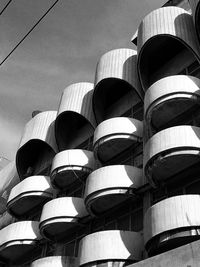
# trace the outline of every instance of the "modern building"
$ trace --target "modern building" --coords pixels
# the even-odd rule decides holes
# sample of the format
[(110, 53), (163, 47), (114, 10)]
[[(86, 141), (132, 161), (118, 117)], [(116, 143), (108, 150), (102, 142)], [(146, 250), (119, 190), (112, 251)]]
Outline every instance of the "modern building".
[(190, 0), (190, 7), (186, 1), (168, 1), (163, 7), (151, 12), (143, 19), (133, 40), (137, 46), (137, 50), (125, 48), (110, 51), (103, 55), (98, 62), (94, 79), (94, 83), (82, 82), (69, 85), (64, 91), (57, 111), (33, 112), (32, 119), (26, 124), (16, 155), (16, 160), (6, 165), (0, 172), (0, 266), (63, 267), (123, 266), (138, 267), (150, 266), (155, 267), (198, 267), (200, 260), (200, 98), (200, 4), (198, 0)]

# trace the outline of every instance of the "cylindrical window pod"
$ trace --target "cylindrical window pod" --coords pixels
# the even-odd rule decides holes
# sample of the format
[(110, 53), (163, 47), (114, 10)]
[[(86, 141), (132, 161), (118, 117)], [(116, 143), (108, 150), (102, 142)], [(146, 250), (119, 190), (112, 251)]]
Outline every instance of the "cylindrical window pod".
[(140, 85), (137, 73), (137, 51), (130, 49), (123, 48), (125, 49), (118, 49), (110, 51), (103, 55), (97, 65), (96, 72), (95, 83), (95, 87), (93, 97), (93, 108), (96, 120), (98, 124), (104, 120), (114, 117), (122, 116), (126, 111), (134, 106), (136, 111), (143, 106), (142, 100), (143, 98), (143, 92)]
[(155, 10), (145, 17), (141, 23), (138, 30), (138, 73), (144, 92), (155, 82), (162, 78), (172, 75), (178, 74), (187, 66), (196, 60), (200, 61), (200, 50), (195, 31), (192, 15), (183, 9), (178, 7), (171, 6), (169, 7), (165, 7)]
[(29, 176), (41, 174), (46, 175), (48, 169), (51, 165), (52, 160), (57, 150), (55, 139), (54, 130), (54, 122), (56, 118), (57, 112), (55, 111), (45, 111), (47, 112), (42, 112), (38, 114), (33, 118), (26, 124), (18, 150), (16, 156), (16, 164), (17, 170), (21, 180)]
[(126, 165), (112, 165), (97, 169), (89, 175), (86, 181), (85, 194), (85, 198), (84, 196), (86, 207), (90, 214), (98, 216), (112, 209), (118, 205), (131, 198), (132, 199), (137, 197), (137, 189), (142, 186), (143, 181), (142, 170), (138, 168), (132, 166)]
[(200, 1), (198, 0), (189, 0), (189, 3), (192, 10), (192, 14), (195, 26), (196, 32), (199, 40), (200, 42)]
[(62, 95), (60, 105), (58, 111), (58, 115), (56, 119), (55, 128), (55, 132), (56, 140), (59, 150), (60, 151), (68, 149), (72, 149), (76, 148), (93, 135), (96, 124), (92, 108), (92, 99), (94, 84), (85, 82), (80, 82), (68, 86), (64, 91)]
[(200, 215), (198, 211), (200, 207), (200, 195), (178, 195), (180, 196), (171, 197), (161, 201), (157, 203), (148, 209), (145, 215), (144, 220), (144, 235), (145, 247), (149, 255), (150, 256), (158, 254), (175, 248), (199, 239), (200, 239)]
[(85, 207), (83, 198), (71, 197), (61, 197), (52, 200), (46, 203), (43, 207), (42, 213), (41, 215), (39, 228), (41, 233), (44, 238), (55, 241), (59, 241), (63, 239), (71, 231), (78, 226), (82, 225), (83, 219), (89, 215)]
[(124, 117), (118, 117), (116, 118), (108, 119), (99, 124), (95, 130), (94, 134), (93, 145), (94, 155), (100, 162), (105, 163), (121, 154), (121, 153), (130, 148), (133, 148), (143, 141), (143, 122), (135, 119)]
[(138, 232), (125, 231), (115, 230), (103, 231), (93, 233), (86, 236), (82, 239), (79, 245), (79, 266), (96, 266), (104, 264), (108, 264), (108, 266), (116, 266), (117, 263), (120, 266), (122, 266), (136, 262), (141, 260), (142, 254), (143, 241), (140, 233)]
[(147, 91), (145, 95), (144, 114), (145, 125), (146, 125), (149, 137), (154, 133), (161, 130), (174, 126), (187, 124), (196, 126), (200, 126), (196, 120), (195, 122), (195, 117), (199, 118), (200, 100), (200, 79), (191, 76), (181, 75), (174, 75), (162, 79), (153, 84)]
[(9, 225), (4, 228), (0, 230), (0, 257), (3, 261), (16, 264), (22, 262), (26, 261), (35, 257), (38, 256), (41, 252), (40, 240), (42, 239), (41, 235), (40, 235), (38, 226), (39, 222), (35, 221), (21, 221)]
[(42, 207), (45, 203), (53, 198), (53, 189), (51, 185), (50, 178), (46, 176), (40, 175), (36, 175), (38, 176), (31, 176), (25, 179), (18, 184), (14, 187), (12, 189), (9, 196), (7, 203), (7, 209), (11, 215), (15, 216), (13, 217), (21, 218), (25, 216), (34, 214), (42, 209)]
[(36, 260), (31, 263), (30, 267), (77, 267), (77, 259), (73, 257), (59, 256), (51, 256), (42, 258)]
[(163, 182), (172, 181), (180, 178), (182, 181), (189, 176), (191, 181), (191, 176), (195, 177), (200, 170), (200, 128), (193, 126), (183, 125), (169, 128), (161, 131), (152, 136), (147, 142), (144, 147), (144, 158), (143, 162), (144, 170), (144, 174), (153, 186), (159, 184)]
[(65, 150), (61, 152), (58, 153), (54, 158), (52, 163), (51, 174), (51, 181), (54, 186), (59, 189), (62, 190), (66, 189), (69, 185), (75, 182), (85, 183), (84, 182), (87, 177), (96, 167), (96, 165), (94, 157), (93, 152), (87, 150), (79, 149), (71, 149), (69, 150)]

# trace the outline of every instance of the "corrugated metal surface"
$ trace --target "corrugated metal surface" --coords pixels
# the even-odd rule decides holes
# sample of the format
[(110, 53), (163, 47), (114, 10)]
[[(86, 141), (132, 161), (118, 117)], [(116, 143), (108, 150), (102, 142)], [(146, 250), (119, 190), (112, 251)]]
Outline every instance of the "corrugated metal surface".
[[(198, 42), (195, 31), (192, 17), (190, 13), (181, 8), (177, 7), (165, 7), (155, 10), (146, 16), (141, 23), (138, 30), (138, 68), (140, 79), (143, 85), (143, 89), (146, 90), (145, 86), (141, 77), (141, 73), (145, 70), (140, 69), (140, 65), (141, 59), (145, 50), (145, 46), (149, 41), (148, 45), (150, 46), (150, 40), (159, 36), (175, 38), (179, 41), (196, 56), (197, 60), (199, 60), (200, 51)], [(157, 56), (155, 51), (155, 58)], [(177, 72), (172, 74), (178, 74)], [(164, 56), (165, 51), (163, 51)]]
[(124, 231), (114, 230), (112, 231), (102, 231), (91, 234), (84, 237), (81, 241), (79, 248), (79, 254), (80, 266), (86, 264), (96, 261), (122, 260), (126, 261), (127, 260), (141, 260), (142, 241), (141, 234), (136, 232)]
[(144, 224), (144, 235), (145, 243), (149, 241), (153, 237), (160, 234), (171, 230), (178, 229), (182, 230), (181, 228), (186, 227), (184, 228), (191, 227), (199, 227), (200, 223), (200, 214), (198, 211), (200, 207), (200, 195), (179, 195), (181, 196), (172, 197), (161, 201), (157, 203), (150, 208), (148, 210), (145, 215)]
[(38, 228), (39, 222), (35, 221), (21, 221), (9, 225), (1, 230), (0, 231), (0, 246), (1, 246), (7, 243), (7, 242), (25, 240), (30, 240), (34, 241), (42, 239), (41, 238), (39, 231), (39, 226)]
[(114, 118), (103, 121), (101, 124), (99, 124), (95, 130), (94, 135), (93, 144), (95, 145), (96, 142), (101, 138), (117, 134), (129, 134), (136, 137), (142, 138), (143, 134), (143, 122), (140, 121), (135, 119), (123, 117), (117, 117), (119, 118)]
[(187, 126), (177, 126), (169, 128), (159, 132), (150, 138), (146, 144), (145, 143), (144, 152), (144, 167), (146, 166), (147, 162), (155, 156), (159, 154), (168, 150), (179, 151), (182, 147), (183, 151), (185, 149), (193, 149), (200, 150), (200, 128), (198, 127), (193, 126), (189, 126), (185, 125)]
[[(14, 187), (12, 189), (9, 196), (8, 201), (8, 206), (10, 201), (17, 197), (23, 197), (23, 194), (26, 193), (31, 193), (31, 197), (32, 196), (34, 192), (41, 192), (41, 196), (42, 196), (42, 192), (45, 193), (50, 193), (48, 194), (53, 196), (53, 189), (50, 182), (50, 178), (46, 176), (39, 175), (37, 176), (33, 176), (29, 177), (22, 181)], [(39, 194), (38, 197), (39, 198), (40, 198)]]
[(97, 65), (95, 80), (95, 88), (98, 83), (104, 79), (111, 78), (116, 78), (127, 81), (140, 96), (142, 97), (142, 93), (137, 73), (137, 51), (130, 49), (125, 48), (121, 49), (116, 49), (108, 52), (101, 57)]
[(54, 199), (50, 201), (43, 206), (42, 215), (41, 213), (40, 223), (41, 223), (46, 220), (51, 219), (58, 217), (77, 217), (79, 218), (84, 217), (88, 214), (85, 208), (84, 202), (83, 199), (74, 197), (59, 197), (61, 198)]
[(129, 188), (131, 187), (136, 189), (142, 185), (142, 170), (138, 168), (132, 166), (126, 165), (110, 165), (112, 166), (108, 166), (100, 168), (90, 174), (87, 179), (86, 183), (85, 194), (85, 198), (89, 196), (91, 194), (100, 190), (116, 188)]
[(51, 173), (58, 168), (63, 167), (71, 166), (73, 170), (73, 166), (80, 166), (89, 168), (92, 170), (96, 169), (95, 168), (95, 161), (94, 157), (93, 152), (81, 149), (72, 149), (68, 150), (65, 150), (61, 152), (57, 153), (53, 160), (52, 164)]
[(191, 76), (181, 75), (173, 75), (175, 76), (170, 76), (162, 79), (153, 84), (150, 88), (146, 91), (144, 104), (145, 114), (147, 113), (150, 106), (154, 104), (157, 101), (161, 101), (162, 98), (165, 97), (175, 94), (179, 93), (182, 94), (187, 94), (191, 97), (194, 95), (200, 95), (200, 80), (197, 78)]
[(58, 256), (50, 256), (52, 257), (47, 257), (35, 260), (36, 261), (32, 262), (30, 266), (33, 267), (74, 267), (78, 266), (77, 263), (77, 259), (72, 257)]
[(55, 152), (56, 150), (56, 146), (54, 132), (54, 122), (56, 118), (57, 112), (55, 111), (45, 111), (47, 112), (42, 112), (38, 114), (27, 123), (25, 127), (19, 147), (20, 148), (29, 141), (34, 140), (34, 139), (43, 141), (49, 145)]

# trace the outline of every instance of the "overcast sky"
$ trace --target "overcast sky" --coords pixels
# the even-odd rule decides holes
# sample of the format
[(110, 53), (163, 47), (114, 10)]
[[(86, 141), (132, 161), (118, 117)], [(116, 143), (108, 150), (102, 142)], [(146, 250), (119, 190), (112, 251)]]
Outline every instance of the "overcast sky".
[[(24, 126), (30, 118), (33, 110), (56, 110), (63, 89), (69, 84), (82, 81), (86, 81), (93, 82), (96, 64), (102, 54), (112, 49), (119, 48), (136, 48), (130, 41), (132, 36), (135, 32), (142, 18), (152, 10), (162, 5), (166, 1), (158, 0), (60, 0), (55, 7), (11, 56), (0, 68), (0, 155), (11, 160), (15, 158), (15, 155)], [(0, 18), (0, 61), (10, 52), (13, 47), (50, 6), (55, 0), (14, 0)], [(0, 0), (0, 10), (4, 7), (8, 0)]]

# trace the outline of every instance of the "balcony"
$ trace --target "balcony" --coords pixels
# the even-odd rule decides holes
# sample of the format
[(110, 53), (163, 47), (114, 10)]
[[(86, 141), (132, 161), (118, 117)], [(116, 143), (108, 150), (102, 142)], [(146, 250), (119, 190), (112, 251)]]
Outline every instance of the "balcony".
[(9, 225), (1, 230), (0, 231), (0, 258), (3, 262), (10, 263), (15, 263), (13, 264), (24, 262), (29, 259), (33, 258), (40, 253), (41, 253), (41, 249), (38, 242), (42, 239), (39, 233), (38, 222), (34, 221), (21, 221)]
[(79, 261), (80, 259), (79, 266), (89, 266), (100, 265), (107, 263), (111, 263), (110, 267), (111, 266), (115, 266), (116, 263), (122, 266), (136, 262), (141, 259), (142, 253), (142, 238), (140, 233), (127, 231), (111, 230), (113, 231), (102, 231), (93, 233), (84, 237), (81, 241), (79, 245)]
[(200, 105), (200, 80), (196, 78), (191, 76), (181, 75), (171, 76), (162, 79), (153, 84), (147, 91), (145, 95), (145, 122), (150, 126), (151, 130), (158, 131), (174, 126), (188, 124), (188, 120), (192, 118), (199, 111)]
[(199, 0), (189, 0), (189, 3), (191, 7), (192, 11), (193, 18), (195, 23), (196, 32), (199, 40), (200, 42), (200, 4)]
[(186, 126), (177, 126), (166, 129), (159, 132), (150, 138), (144, 147), (144, 169), (145, 175), (149, 181), (153, 185), (158, 184), (166, 180), (166, 181), (178, 179), (184, 180), (185, 179), (191, 179), (196, 177), (200, 170), (200, 128), (198, 127), (184, 125)]
[(77, 265), (76, 258), (71, 257), (59, 256), (49, 256), (51, 257), (46, 257), (38, 259), (32, 262), (31, 267), (76, 267)]
[(59, 197), (61, 198), (54, 199), (45, 204), (43, 208), (40, 220), (40, 231), (43, 237), (47, 239), (55, 241), (61, 240), (66, 236), (64, 235), (68, 233), (81, 224), (81, 220), (87, 216), (88, 214), (85, 208), (83, 199), (74, 197)]
[(84, 182), (89, 174), (95, 169), (95, 160), (93, 154), (93, 152), (81, 149), (73, 149), (69, 150), (66, 150), (59, 153), (55, 156), (52, 163), (51, 174), (51, 181), (53, 185), (57, 188), (61, 190), (65, 189), (71, 184), (75, 182)]
[(127, 49), (116, 49), (109, 52), (103, 55), (97, 65), (95, 81), (95, 86), (93, 98), (93, 108), (95, 115), (96, 120), (98, 124), (107, 119), (120, 116), (133, 106), (142, 108), (142, 104), (141, 100), (143, 97), (143, 93), (141, 89), (140, 85), (138, 81), (137, 70), (137, 53), (135, 50)]
[(93, 84), (91, 83), (82, 82), (80, 83), (72, 84), (65, 89), (62, 96), (55, 125), (55, 130), (56, 140), (59, 150), (62, 151), (68, 149), (78, 148), (78, 146), (86, 140), (93, 135), (94, 129), (96, 126), (94, 115), (92, 110), (92, 106)]
[(137, 193), (137, 188), (141, 186), (143, 181), (142, 176), (142, 170), (132, 166), (124, 165), (111, 165), (113, 166), (108, 166), (100, 168), (93, 172), (89, 175), (86, 182), (85, 193), (85, 203), (87, 208), (90, 213), (97, 216), (103, 213), (112, 209), (116, 206), (120, 204), (128, 199), (136, 197)]
[(7, 208), (10, 214), (11, 214), (15, 217), (20, 218), (25, 216), (29, 216), (37, 212), (42, 209), (42, 206), (48, 201), (53, 198), (53, 190), (51, 186), (50, 179), (49, 177), (45, 176), (37, 175), (39, 176), (32, 176), (25, 179), (14, 187), (12, 189), (9, 196), (7, 204)]
[(146, 16), (141, 23), (138, 30), (138, 71), (140, 80), (144, 91), (145, 91), (154, 83), (160, 79), (169, 76), (178, 74), (190, 64), (196, 60), (199, 61), (200, 50), (195, 31), (192, 15), (188, 12), (181, 8), (173, 6), (165, 7), (155, 10)]
[(93, 142), (94, 154), (95, 156), (100, 162), (105, 163), (118, 156), (127, 149), (135, 146), (142, 142), (143, 132), (143, 122), (139, 121), (135, 119), (123, 117), (117, 117), (119, 118), (114, 118), (104, 121), (99, 125), (97, 127), (94, 133), (94, 138)]
[(145, 215), (144, 224), (144, 231), (145, 247), (149, 255), (150, 256), (158, 254), (192, 242), (200, 238), (200, 216), (198, 211), (200, 207), (200, 199), (199, 195), (179, 195), (181, 196), (172, 197), (161, 201), (157, 203), (148, 209)]
[(57, 111), (48, 111), (46, 112), (42, 112), (38, 114), (27, 123), (21, 140), (19, 148), (16, 155), (16, 164), (17, 170), (21, 180), (28, 176), (41, 174), (46, 175), (47, 169), (51, 164), (53, 158), (57, 149), (56, 146), (54, 134), (54, 122), (56, 117)]

